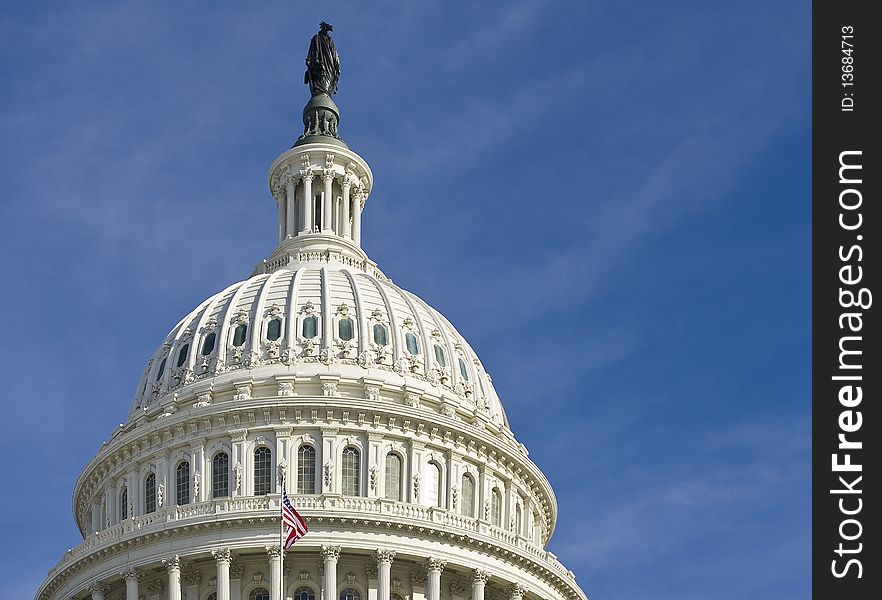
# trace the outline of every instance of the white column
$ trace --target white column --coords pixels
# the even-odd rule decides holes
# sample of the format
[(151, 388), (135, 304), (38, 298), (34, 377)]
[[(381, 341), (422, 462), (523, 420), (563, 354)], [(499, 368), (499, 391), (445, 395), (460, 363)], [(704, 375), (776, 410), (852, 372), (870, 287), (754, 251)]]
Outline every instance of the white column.
[(294, 178), (289, 176), (286, 182), (286, 211), (285, 215), (286, 219), (284, 236), (283, 238), (296, 235), (296, 217), (295, 194), (295, 188), (296, 182)]
[(337, 584), (337, 564), (341, 551), (341, 546), (321, 545), (321, 551), (324, 562), (324, 568), (322, 590), (322, 598), (325, 600), (335, 600)]
[(321, 230), (329, 232), (332, 231), (333, 225), (332, 194), (332, 185), (334, 177), (334, 172), (329, 169), (323, 173), (324, 186), (323, 201)]
[(126, 600), (139, 600), (139, 588), (140, 572), (134, 568), (130, 568), (119, 574), (124, 578), (126, 589)]
[(281, 551), (278, 545), (266, 546), (266, 551), (269, 558), (269, 574), (270, 600), (285, 600), (280, 595), (281, 573)]
[(360, 245), (361, 235), (361, 223), (362, 201), (364, 194), (362, 190), (358, 190), (355, 195), (353, 205), (353, 211), (352, 238), (356, 245)]
[(217, 587), (217, 600), (230, 600), (230, 595), (229, 574), (231, 558), (231, 551), (227, 548), (221, 548), (212, 551), (212, 554), (216, 561), (217, 567), (216, 583)]
[(350, 220), (350, 196), (351, 182), (345, 179), (344, 178), (342, 185), (342, 225), (342, 229), (340, 233), (344, 238), (351, 239), (352, 236)]
[(476, 569), (472, 571), (472, 595), (471, 600), (484, 600), (484, 594), (486, 582), (488, 578), (488, 573), (485, 571)]
[(429, 558), (427, 562), (427, 574), (428, 578), (427, 587), (427, 600), (441, 600), (440, 591), (440, 578), (446, 561), (434, 558)]
[(304, 174), (302, 179), (303, 183), (303, 209), (302, 214), (303, 216), (302, 231), (308, 233), (312, 232), (313, 216), (313, 208), (312, 183), (314, 175), (311, 171)]
[(92, 503), (91, 518), (91, 531), (93, 533), (102, 529), (101, 518), (101, 503), (96, 501)]
[(97, 582), (90, 586), (89, 591), (90, 591), (92, 600), (104, 600), (107, 588), (103, 583)]
[(392, 550), (379, 549), (376, 551), (378, 575), (378, 600), (390, 600), (391, 568), (391, 564), (394, 559), (396, 552)]
[(173, 555), (169, 557), (161, 560), (166, 569), (168, 574), (168, 600), (181, 600), (181, 564), (179, 555)]

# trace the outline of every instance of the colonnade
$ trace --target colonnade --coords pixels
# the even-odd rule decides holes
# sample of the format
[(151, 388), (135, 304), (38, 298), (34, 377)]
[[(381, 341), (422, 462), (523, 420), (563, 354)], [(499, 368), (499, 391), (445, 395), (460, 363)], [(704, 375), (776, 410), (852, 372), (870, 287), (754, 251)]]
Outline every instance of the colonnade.
[[(316, 232), (338, 235), (360, 246), (361, 232), (361, 215), (365, 198), (365, 191), (359, 186), (352, 194), (352, 182), (345, 177), (341, 179), (336, 187), (341, 195), (335, 196), (335, 181), (340, 175), (331, 169), (320, 171), (310, 171), (298, 176), (290, 175), (285, 183), (283, 197), (279, 198), (279, 231), (280, 241), (286, 238)], [(321, 179), (315, 183), (321, 185), (321, 192), (313, 191), (313, 184), (318, 173)], [(316, 200), (319, 200), (319, 215), (315, 212)]]
[[(200, 578), (198, 573), (188, 572), (182, 588), (182, 557), (176, 554), (160, 560), (168, 575), (164, 585), (154, 580), (147, 589), (142, 589), (143, 569), (129, 568), (120, 573), (125, 585), (125, 600), (138, 600), (146, 596), (156, 596), (167, 590), (162, 598), (166, 600), (195, 600), (201, 597), (198, 588)], [(320, 549), (322, 560), (321, 600), (336, 600), (337, 580), (337, 567), (342, 549), (339, 545), (322, 545)], [(376, 600), (390, 600), (392, 586), (391, 567), (396, 555), (395, 550), (379, 549), (375, 551), (376, 567), (369, 567), (371, 574), (369, 578), (376, 577)], [(231, 565), (235, 556), (229, 548), (223, 547), (210, 551), (216, 564), (215, 591), (217, 600), (231, 600)], [(425, 588), (423, 596), (427, 600), (441, 600), (441, 575), (447, 562), (437, 558), (428, 558), (425, 563)], [(285, 600), (280, 598), (282, 570), (282, 556), (278, 546), (267, 546), (266, 550), (268, 559), (269, 577), (267, 584), (271, 600)], [(485, 570), (475, 569), (470, 572), (471, 588), (470, 600), (484, 600), (484, 591), (489, 575)], [(88, 588), (91, 600), (104, 600), (110, 588), (105, 582), (97, 581)], [(523, 600), (524, 588), (516, 585), (510, 588), (510, 600)], [(241, 577), (242, 570), (239, 566), (236, 576)], [(334, 590), (334, 596), (329, 596), (328, 590)]]

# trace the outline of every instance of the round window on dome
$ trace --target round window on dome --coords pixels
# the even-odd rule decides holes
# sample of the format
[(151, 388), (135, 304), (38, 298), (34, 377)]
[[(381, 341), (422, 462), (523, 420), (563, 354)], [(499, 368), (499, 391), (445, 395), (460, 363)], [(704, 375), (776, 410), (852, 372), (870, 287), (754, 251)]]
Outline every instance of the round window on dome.
[(303, 319), (302, 328), (302, 334), (303, 338), (310, 339), (317, 337), (317, 319), (314, 315), (310, 315)]
[(243, 323), (236, 327), (234, 331), (233, 340), (232, 344), (236, 347), (240, 347), (244, 345), (247, 333), (248, 328), (247, 324)]
[(446, 359), (445, 354), (443, 348), (436, 344), (434, 347), (435, 358), (440, 367), (446, 367)]
[(268, 322), (267, 327), (267, 331), (266, 336), (269, 341), (275, 341), (281, 338), (281, 329), (282, 323), (281, 319), (275, 318)]
[(378, 345), (383, 346), (387, 345), (387, 334), (385, 326), (380, 324), (375, 324), (373, 328), (373, 336), (374, 342)]
[(354, 328), (352, 319), (346, 317), (339, 320), (338, 325), (338, 334), (341, 340), (345, 341), (349, 341), (353, 339), (354, 335), (353, 330)]
[(409, 332), (405, 334), (405, 342), (407, 351), (412, 355), (416, 355), (419, 354), (419, 349), (418, 342), (416, 337), (413, 333)]
[(189, 344), (185, 344), (179, 351), (176, 366), (179, 368), (183, 366), (187, 359), (189, 350)]
[(205, 356), (211, 354), (215, 347), (216, 333), (211, 331), (205, 338), (202, 348), (202, 355)]
[(460, 358), (458, 359), (460, 372), (465, 381), (469, 381), (469, 377), (466, 365), (463, 359), (461, 358)]

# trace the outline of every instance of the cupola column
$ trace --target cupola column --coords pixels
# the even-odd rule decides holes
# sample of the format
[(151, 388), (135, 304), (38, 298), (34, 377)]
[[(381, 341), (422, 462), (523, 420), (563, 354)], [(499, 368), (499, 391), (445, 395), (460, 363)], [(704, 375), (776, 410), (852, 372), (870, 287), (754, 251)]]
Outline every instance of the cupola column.
[(380, 549), (376, 551), (378, 576), (378, 600), (390, 600), (391, 568), (391, 564), (396, 554), (393, 550)]
[(285, 600), (280, 596), (281, 576), (281, 551), (278, 545), (266, 546), (266, 551), (269, 558), (269, 574), (270, 596), (270, 600)]
[(321, 545), (321, 552), (324, 560), (323, 569), (322, 597), (325, 600), (335, 600), (337, 584), (337, 564), (341, 551), (341, 546), (325, 545)]
[(181, 600), (181, 578), (180, 557), (176, 554), (162, 560), (163, 564), (166, 568), (168, 576), (168, 600)]
[(297, 216), (296, 205), (296, 181), (293, 176), (289, 176), (286, 182), (286, 192), (285, 231), (282, 239), (296, 235), (297, 231), (296, 216)]
[(428, 577), (427, 586), (427, 600), (441, 600), (440, 589), (440, 582), (441, 574), (446, 563), (447, 562), (436, 558), (429, 558), (427, 564), (427, 573)]
[(229, 577), (231, 558), (231, 551), (227, 548), (221, 548), (212, 551), (212, 555), (216, 559), (217, 571), (216, 579), (217, 591), (217, 600), (230, 600), (230, 588)]
[(303, 205), (302, 216), (303, 220), (301, 233), (310, 233), (313, 229), (313, 208), (312, 185), (314, 174), (308, 171), (304, 174), (302, 179), (303, 183)]
[(324, 189), (323, 198), (321, 232), (333, 232), (332, 185), (335, 174), (332, 169), (326, 169), (323, 173)]
[(124, 579), (126, 588), (126, 600), (138, 600), (139, 596), (139, 588), (140, 572), (134, 568), (130, 568), (120, 573)]
[(353, 211), (352, 238), (356, 245), (360, 246), (361, 234), (361, 223), (362, 201), (365, 193), (359, 189), (355, 195), (353, 205)]
[(341, 236), (347, 239), (352, 239), (352, 234), (350, 220), (350, 196), (351, 182), (344, 179), (342, 185), (342, 231), (340, 232)]
[(99, 582), (97, 582), (90, 586), (89, 591), (90, 591), (92, 600), (104, 600), (107, 590), (107, 586)]
[(479, 569), (475, 569), (472, 573), (472, 593), (471, 600), (484, 600), (484, 594), (486, 582), (488, 578), (488, 572)]

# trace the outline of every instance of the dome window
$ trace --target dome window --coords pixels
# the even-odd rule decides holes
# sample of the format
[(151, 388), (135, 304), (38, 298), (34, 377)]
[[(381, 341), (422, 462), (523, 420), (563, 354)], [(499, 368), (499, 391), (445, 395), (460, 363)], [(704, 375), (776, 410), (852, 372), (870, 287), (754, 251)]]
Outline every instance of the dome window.
[(249, 600), (270, 600), (270, 595), (268, 591), (264, 588), (255, 588), (249, 595)]
[(232, 344), (236, 347), (240, 347), (244, 345), (247, 333), (248, 327), (247, 323), (242, 323), (235, 328), (233, 336), (233, 340)]
[(302, 337), (306, 339), (314, 339), (317, 335), (317, 324), (318, 326), (317, 318), (313, 315), (309, 315), (303, 319), (302, 328)]
[(465, 381), (469, 381), (469, 377), (466, 365), (463, 359), (459, 358), (458, 360), (460, 372), (462, 376)]
[(412, 355), (416, 355), (419, 354), (419, 348), (416, 336), (413, 333), (409, 332), (405, 336), (405, 342), (407, 351)]
[(386, 457), (385, 462), (385, 498), (389, 500), (399, 501), (401, 496), (401, 460), (399, 456), (390, 452)]
[(271, 452), (269, 448), (262, 446), (254, 450), (254, 495), (266, 495), (270, 493), (271, 489), (271, 473), (272, 469), (271, 462)]
[(207, 356), (213, 352), (215, 346), (216, 334), (215, 332), (210, 332), (205, 338), (203, 344), (201, 353), (203, 356)]
[(212, 497), (216, 498), (229, 497), (229, 458), (228, 454), (224, 452), (220, 452), (213, 457), (212, 462)]
[(502, 523), (502, 513), (501, 509), (502, 505), (502, 494), (498, 488), (494, 488), (492, 492), (491, 509), (491, 520), (493, 525), (500, 527)]
[(467, 473), (462, 476), (462, 483), (461, 487), (462, 491), (462, 496), (461, 511), (464, 516), (474, 518), (475, 514), (474, 506), (475, 500), (475, 483), (470, 474)]
[(190, 464), (186, 461), (182, 461), (176, 468), (175, 478), (176, 480), (176, 503), (178, 506), (189, 504), (190, 500)]
[(150, 473), (145, 480), (145, 513), (148, 514), (156, 511), (156, 479), (155, 474)]
[(275, 341), (281, 338), (281, 327), (282, 323), (281, 319), (275, 318), (268, 322), (266, 336), (269, 341)]
[(297, 494), (315, 494), (316, 454), (315, 448), (310, 445), (302, 445), (298, 450), (297, 458), (298, 462), (297, 467)]
[(292, 596), (293, 600), (316, 600), (315, 592), (309, 587), (305, 586), (301, 586), (294, 590)]
[(342, 473), (342, 494), (352, 496), (360, 496), (360, 453), (357, 448), (350, 446), (343, 449), (341, 475)]
[(375, 343), (380, 346), (384, 346), (388, 344), (387, 338), (387, 334), (385, 326), (381, 324), (375, 324), (373, 328), (373, 338)]
[(352, 340), (354, 336), (353, 331), (353, 322), (351, 318), (346, 317), (339, 320), (338, 325), (338, 334), (341, 340), (346, 341)]
[(185, 363), (187, 359), (189, 350), (189, 344), (185, 344), (180, 350), (178, 354), (178, 357), (176, 365), (178, 368), (182, 367)]
[(352, 588), (348, 588), (341, 591), (339, 596), (339, 600), (361, 600), (360, 593), (356, 590)]
[(120, 520), (126, 520), (128, 517), (128, 496), (127, 487), (123, 487), (120, 499)]
[(446, 359), (444, 351), (441, 346), (436, 344), (434, 347), (435, 359), (439, 366), (443, 368), (447, 366), (446, 363)]
[(166, 364), (167, 358), (164, 358), (160, 364), (157, 373), (155, 380), (158, 381), (160, 380), (164, 372), (164, 369)]

